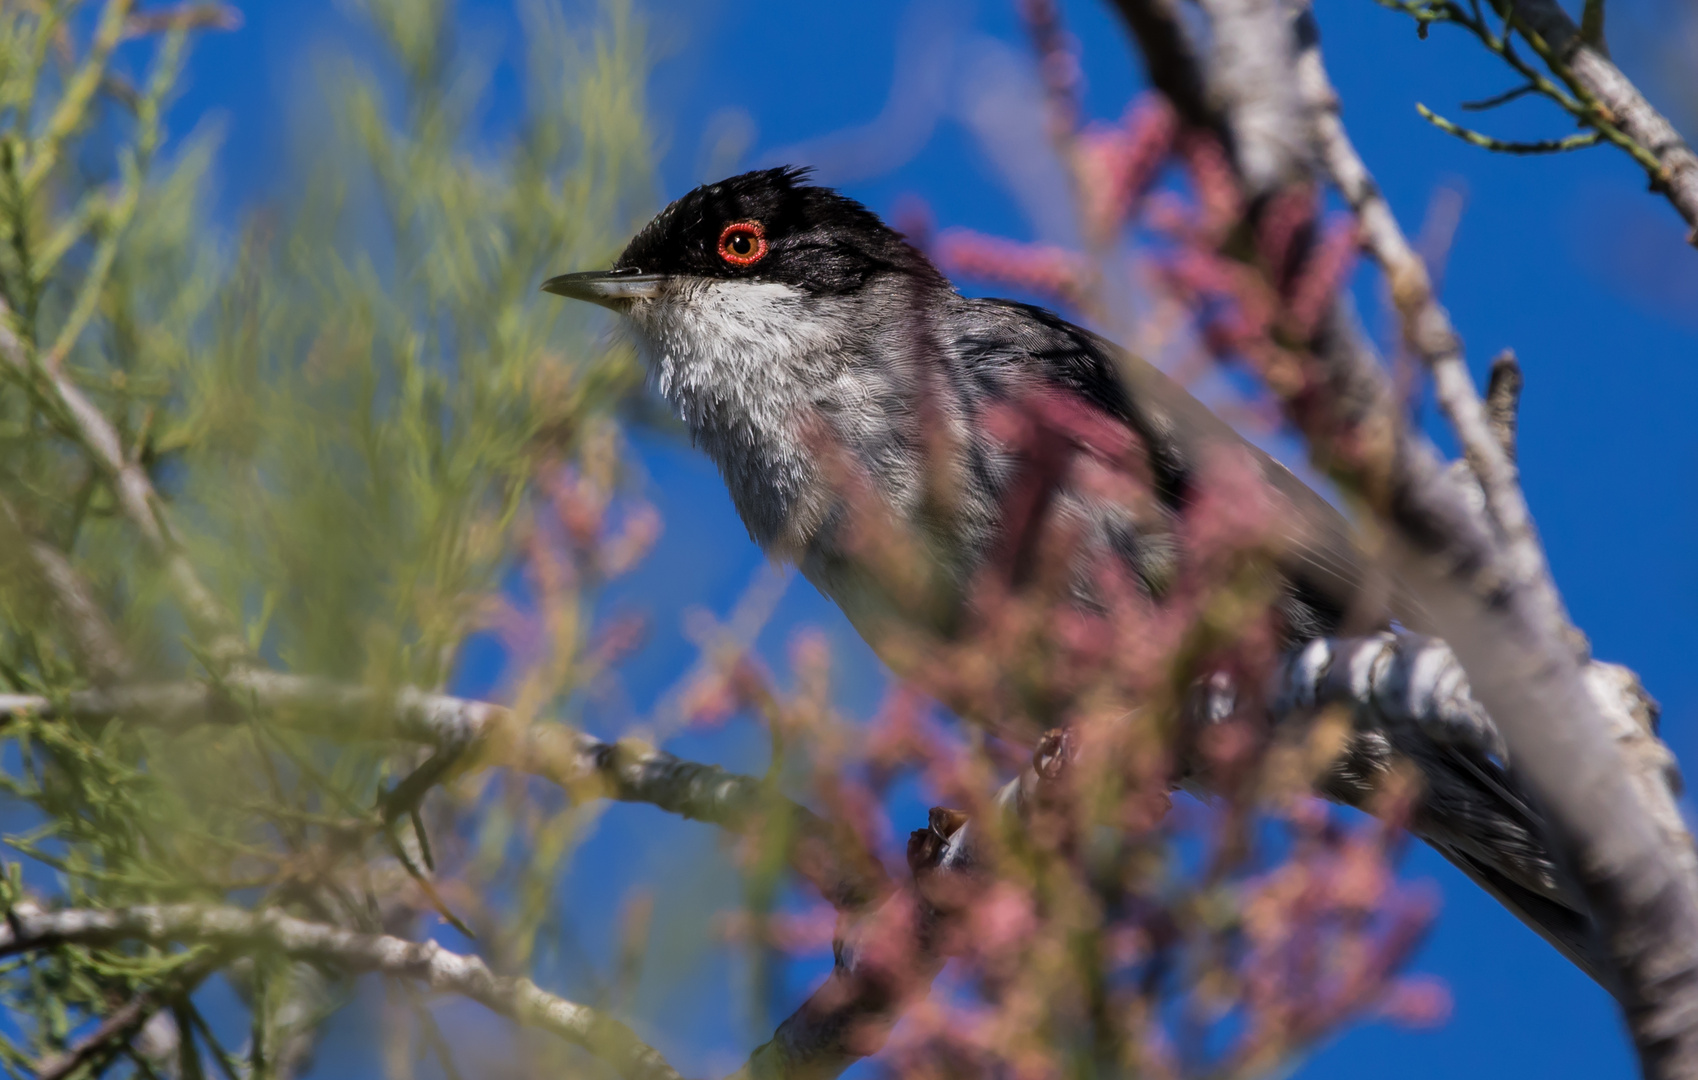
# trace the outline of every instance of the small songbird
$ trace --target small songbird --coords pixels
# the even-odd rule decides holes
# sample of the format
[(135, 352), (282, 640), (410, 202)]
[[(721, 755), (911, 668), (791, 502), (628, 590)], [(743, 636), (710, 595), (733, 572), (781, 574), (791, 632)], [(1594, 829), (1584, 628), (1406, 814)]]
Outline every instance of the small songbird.
[[(1001, 538), (1017, 457), (991, 422), (994, 411), (1038, 398), (1070, 402), (1131, 434), (1143, 451), (1152, 497), (1134, 507), (1062, 486), (1049, 505), (1072, 520), (1087, 558), (1115, 557), (1153, 597), (1171, 583), (1183, 554), (1176, 524), (1196, 494), (1200, 469), (1223, 449), (1252, 463), (1280, 511), (1274, 547), (1284, 634), (1291, 645), (1340, 630), (1376, 630), (1411, 616), (1397, 607), (1396, 589), (1371, 588), (1366, 560), (1351, 528), (1335, 508), (1157, 369), (1048, 311), (1012, 301), (962, 297), (923, 254), (861, 204), (808, 182), (802, 169), (779, 168), (744, 174), (688, 192), (641, 230), (609, 270), (552, 277), (544, 290), (608, 307), (626, 319), (657, 388), (717, 466), (752, 537), (774, 558), (795, 563), (878, 650), (889, 619), (912, 619), (916, 607), (865, 564), (853, 539), (841, 457), (908, 531), (921, 538), (945, 600), (925, 610), (946, 627)], [(1585, 943), (1585, 917), (1569, 905), (1541, 845), (1538, 822), (1500, 763), (1484, 752), (1399, 745), (1423, 769), (1432, 796), (1416, 830), (1571, 956)], [(947, 498), (938, 498), (939, 476), (948, 477)]]
[[(1142, 516), (1062, 490), (1060, 504), (1088, 520), (1087, 536), (1119, 557), (1152, 594), (1172, 579), (1178, 554), (1170, 524), (1192, 494), (1197, 469), (1218, 446), (1243, 451), (1285, 504), (1283, 616), (1296, 641), (1334, 630), (1358, 596), (1363, 562), (1344, 518), (1282, 465), (1255, 448), (1162, 372), (1043, 309), (1009, 301), (963, 298), (925, 256), (863, 206), (830, 190), (805, 183), (802, 170), (783, 168), (750, 173), (696, 189), (667, 208), (636, 236), (610, 271), (563, 275), (543, 284), (546, 291), (604, 305), (628, 318), (655, 384), (720, 470), (750, 535), (772, 556), (793, 563), (870, 638), (892, 605), (847, 550), (842, 494), (820, 452), (821, 437), (845, 454), (905, 525), (925, 539), (940, 576), (962, 588), (995, 545), (1012, 471), (1008, 452), (986, 424), (990, 409), (1035, 393), (1066, 397), (1133, 429), (1145, 449), (1159, 507)], [(939, 515), (927, 489), (942, 465), (953, 479), (949, 513)], [(953, 462), (930, 461), (939, 446), (951, 447)]]

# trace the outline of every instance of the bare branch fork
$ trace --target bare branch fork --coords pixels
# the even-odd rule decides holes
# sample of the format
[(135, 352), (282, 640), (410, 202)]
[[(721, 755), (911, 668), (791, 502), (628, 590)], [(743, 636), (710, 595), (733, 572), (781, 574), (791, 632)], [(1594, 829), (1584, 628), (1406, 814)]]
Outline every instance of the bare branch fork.
[[(1485, 101), (1462, 104), (1471, 111), (1492, 108), (1533, 92), (1556, 103), (1589, 131), (1565, 138), (1526, 143), (1501, 140), (1458, 126), (1418, 104), (1419, 114), (1441, 130), (1489, 150), (1513, 154), (1550, 153), (1609, 143), (1629, 154), (1648, 174), (1652, 190), (1664, 194), (1689, 225), (1688, 242), (1698, 246), (1698, 157), (1667, 120), (1610, 59), (1603, 41), (1603, 2), (1594, 0), (1586, 5), (1582, 26), (1578, 27), (1555, 0), (1492, 0), (1491, 7), (1502, 20), (1501, 28), (1490, 23), (1477, 3), (1466, 9), (1454, 0), (1378, 0), (1382, 5), (1415, 17), (1423, 38), (1432, 22), (1448, 22), (1467, 29), (1525, 80), (1519, 87)], [(1516, 52), (1512, 37), (1522, 35), (1556, 80), (1546, 76)]]
[[(1345, 133), (1321, 58), (1315, 22), (1306, 11), (1293, 22), (1275, 0), (1201, 0), (1215, 40), (1207, 65), (1196, 61), (1169, 0), (1119, 0), (1158, 80), (1166, 77), (1184, 93), (1207, 86), (1254, 206), (1282, 186), (1307, 181), (1319, 163), (1358, 213), (1364, 245), (1386, 273), (1411, 348), (1425, 361), (1484, 495), (1484, 514), (1474, 513), (1429, 446), (1404, 429), (1386, 374), (1346, 311), (1333, 314), (1314, 351), (1338, 405), (1326, 424), (1305, 426), (1318, 458), (1366, 502), (1387, 534), (1393, 568), (1415, 594), (1466, 670), (1474, 693), (1502, 733), (1515, 767), (1536, 793), (1574, 867), (1595, 924), (1610, 983), (1621, 1000), (1647, 1077), (1698, 1077), (1698, 861), (1673, 801), (1668, 779), (1671, 757), (1633, 717), (1646, 711), (1630, 692), (1638, 680), (1586, 666), (1537, 539), (1505, 442), (1467, 373), (1458, 336), (1432, 293), (1431, 283)], [(1515, 0), (1515, 9), (1540, 33), (1556, 35), (1547, 0)], [(1560, 37), (1555, 46), (1577, 61), (1591, 48)], [(1677, 193), (1685, 168), (1671, 166), (1667, 180)], [(1683, 145), (1657, 143), (1678, 166)], [(1286, 128), (1268, 132), (1269, 117), (1294, 117)], [(1600, 56), (1586, 60), (1601, 79)]]
[(1555, 0), (1508, 0), (1507, 8), (1523, 26), (1543, 39), (1557, 63), (1552, 69), (1567, 80), (1572, 88), (1591, 100), (1618, 129), (1651, 155), (1658, 167), (1652, 174), (1653, 189), (1663, 192), (1689, 225), (1688, 242), (1698, 246), (1698, 156), (1668, 121), (1613, 62), (1601, 46), (1601, 33), (1584, 35)]

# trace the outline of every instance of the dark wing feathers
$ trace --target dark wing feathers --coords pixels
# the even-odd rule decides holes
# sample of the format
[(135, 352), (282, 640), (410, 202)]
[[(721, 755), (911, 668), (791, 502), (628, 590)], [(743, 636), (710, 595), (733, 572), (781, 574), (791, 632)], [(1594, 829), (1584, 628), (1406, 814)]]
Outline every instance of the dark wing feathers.
[[(1040, 308), (1005, 300), (975, 300), (970, 323), (990, 339), (969, 344), (966, 355), (1015, 354), (1011, 362), (1039, 368), (1046, 386), (1065, 388), (1130, 426), (1146, 445), (1158, 495), (1177, 512), (1190, 500), (1197, 467), (1212, 445), (1243, 449), (1257, 462), (1268, 482), (1290, 504), (1289, 527), (1283, 540), (1282, 571), (1291, 579), (1301, 603), (1291, 633), (1297, 639), (1338, 632), (1348, 613), (1356, 631), (1382, 628), (1394, 618), (1418, 626), (1418, 608), (1390, 588), (1385, 609), (1362, 611), (1368, 563), (1343, 515), (1289, 470), (1249, 442), (1164, 373), (1101, 338)], [(1607, 965), (1599, 960), (1590, 920), (1552, 863), (1538, 812), (1499, 761), (1439, 742), (1420, 731), (1403, 727), (1387, 734), (1396, 751), (1419, 767), (1427, 787), (1412, 830), (1576, 964), (1608, 988)], [(1372, 794), (1372, 783), (1353, 793), (1331, 792), (1354, 806)], [(1302, 625), (1305, 608), (1314, 621)]]
[(1048, 385), (1069, 388), (1095, 407), (1126, 422), (1145, 443), (1158, 494), (1177, 510), (1190, 500), (1196, 470), (1212, 445), (1242, 449), (1254, 459), (1269, 483), (1289, 504), (1281, 565), (1304, 606), (1313, 612), (1314, 622), (1301, 637), (1335, 631), (1349, 613), (1367, 628), (1383, 625), (1394, 613), (1356, 611), (1366, 594), (1366, 564), (1350, 528), (1338, 510), (1276, 460), (1245, 439), (1165, 373), (1094, 334), (1039, 307), (1004, 300), (973, 300), (973, 305), (1001, 340), (1015, 345), (1043, 370)]

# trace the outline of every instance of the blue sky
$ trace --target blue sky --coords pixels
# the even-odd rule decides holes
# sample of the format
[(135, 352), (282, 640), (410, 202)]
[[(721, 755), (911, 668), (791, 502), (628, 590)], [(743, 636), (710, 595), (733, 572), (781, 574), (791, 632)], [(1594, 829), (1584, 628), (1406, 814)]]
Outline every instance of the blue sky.
[[(1697, 753), (1698, 562), (1692, 557), (1698, 524), (1698, 253), (1681, 245), (1682, 227), (1626, 158), (1603, 149), (1552, 159), (1495, 158), (1433, 130), (1414, 114), (1416, 100), (1453, 116), (1457, 102), (1492, 95), (1512, 83), (1481, 49), (1441, 26), (1422, 43), (1407, 20), (1364, 0), (1317, 0), (1325, 47), (1354, 138), (1408, 230), (1415, 231), (1440, 187), (1462, 190), (1467, 200), (1444, 280), (1444, 296), (1478, 372), (1501, 347), (1515, 347), (1527, 372), (1520, 451), (1526, 488), (1569, 607), (1601, 657), (1633, 665), (1664, 706), (1664, 733), (1683, 760)], [(1012, 0), (863, 0), (850, 4), (763, 0), (651, 3), (657, 66), (651, 88), (668, 199), (718, 171), (802, 154), (822, 163), (826, 177), (883, 213), (909, 193), (926, 198), (940, 223), (1019, 237), (1052, 237), (1062, 225), (1028, 197), (1045, 163), (1012, 161), (985, 137), (999, 122), (967, 107), (977, 93), (1019, 85), (1024, 54)], [(1361, 1026), (1319, 1051), (1297, 1074), (1310, 1080), (1351, 1077), (1631, 1076), (1632, 1059), (1609, 999), (1431, 852), (1415, 845), (1405, 869), (1441, 885), (1444, 913), (1415, 967), (1445, 976), (1457, 1000), (1453, 1021), (1432, 1033)], [(171, 123), (178, 134), (215, 111), (228, 117), (219, 217), (282, 194), (291, 147), (310, 126), (310, 57), (346, 34), (347, 23), (331, 3), (249, 2), (245, 29), (201, 41)], [(667, 530), (648, 566), (623, 590), (621, 601), (668, 613), (689, 602), (723, 614), (762, 567), (709, 466), (686, 448), (647, 436), (638, 441)], [(637, 807), (614, 807), (563, 893), (592, 938), (669, 844), (702, 851), (705, 879), (729, 898), (735, 890), (702, 830)], [(1088, 115), (1111, 120), (1142, 83), (1122, 30), (1101, 0), (1069, 0), (1063, 11), (1083, 45)], [(882, 676), (838, 614), (803, 583), (792, 583), (761, 643), (777, 658), (796, 626), (819, 625), (839, 647), (846, 705), (863, 710), (877, 698)], [(660, 1039), (686, 1073), (724, 1071), (759, 1023), (733, 1009), (703, 1020), (697, 1000), (657, 994), (642, 1004), (655, 1030), (723, 1031), (705, 1041)], [(667, 686), (692, 657), (678, 626), (662, 624), (627, 676), (632, 686)], [(1523, 102), (1481, 121), (1505, 137), (1544, 137), (1569, 131), (1551, 109)], [(516, 24), (505, 4), (479, 3), (463, 8), (464, 22), (498, 49), (512, 45)], [(762, 752), (751, 733), (733, 731), (677, 749), (747, 766)], [(1623, 64), (1649, 63), (1631, 44), (1651, 39), (1654, 10), (1619, 2)], [(511, 73), (503, 69), (489, 109), (492, 124), (510, 107)], [(738, 974), (722, 960), (701, 959), (695, 975), (735, 983)], [(860, 128), (852, 158), (820, 136)], [(685, 918), (683, 900), (662, 896), (660, 917)], [(358, 1056), (358, 1033), (341, 1031), (335, 1044)], [(1362, 295), (1370, 325), (1381, 326), (1372, 291)], [(911, 107), (886, 112), (893, 86)], [(790, 975), (799, 994), (810, 971)]]

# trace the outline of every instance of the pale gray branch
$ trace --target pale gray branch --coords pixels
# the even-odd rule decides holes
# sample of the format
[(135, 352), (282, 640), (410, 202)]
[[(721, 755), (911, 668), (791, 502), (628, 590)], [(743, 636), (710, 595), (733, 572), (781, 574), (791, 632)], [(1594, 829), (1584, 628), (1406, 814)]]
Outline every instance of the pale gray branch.
[(467, 997), (522, 1025), (536, 1027), (585, 1048), (607, 1061), (627, 1080), (680, 1080), (675, 1070), (622, 1023), (606, 1015), (541, 990), (529, 979), (496, 975), (479, 957), (454, 953), (433, 942), (413, 942), (385, 935), (365, 934), (298, 919), (274, 909), (256, 912), (234, 907), (183, 904), (97, 910), (85, 909), (43, 910), (26, 904), (13, 907), (0, 930), (0, 956), (68, 944), (95, 945), (131, 940), (157, 944), (200, 943), (229, 948), (274, 950), (293, 958), (319, 961), (352, 973), (371, 972), (420, 982), (433, 990)]
[(1234, 141), (1236, 162), (1252, 199), (1269, 194), (1304, 178), (1309, 147), (1304, 110), (1289, 76), (1294, 42), (1287, 30), (1290, 18), (1281, 0), (1199, 0), (1209, 19), (1212, 37), (1209, 62), (1211, 98), (1221, 110)]
[(1573, 863), (1615, 974), (1612, 987), (1621, 999), (1647, 1077), (1698, 1077), (1698, 864), (1689, 835), (1669, 824), (1679, 819), (1664, 766), (1647, 775), (1644, 756), (1621, 753), (1621, 716), (1632, 713), (1632, 706), (1602, 699), (1612, 681), (1590, 676), (1577, 657), (1568, 619), (1541, 549), (1514, 469), (1461, 360), (1460, 343), (1415, 256), (1343, 129), (1337, 98), (1325, 73), (1311, 16), (1305, 13), (1298, 22), (1306, 43), (1294, 75), (1312, 108), (1319, 149), (1338, 186), (1361, 217), (1364, 242), (1387, 272), (1411, 344), (1433, 372), (1436, 390), (1481, 483), (1498, 537), (1467, 530), (1446, 536), (1423, 518), (1419, 488), (1401, 521), (1394, 513), (1390, 537), (1397, 566), (1469, 673), (1475, 694), (1503, 732), (1517, 768), (1548, 812), (1556, 832), (1573, 851)]
[(1461, 340), (1435, 295), (1425, 263), (1409, 242), (1353, 144), (1342, 122), (1339, 100), (1325, 69), (1311, 15), (1302, 18), (1307, 44), (1295, 61), (1295, 82), (1311, 112), (1312, 127), (1325, 168), (1358, 217), (1362, 243), (1384, 271), (1410, 348), (1422, 359), (1433, 377), (1436, 397), (1455, 430), (1484, 493), (1487, 510), (1504, 539), (1503, 552), (1519, 586), (1528, 589), (1555, 631), (1567, 637), (1570, 622), (1550, 575), (1512, 461), (1474, 385), (1463, 357)]
[[(1388, 273), (1407, 339), (1426, 363), (1483, 491), (1489, 524), (1473, 511), (1432, 450), (1406, 430), (1386, 372), (1351, 319), (1346, 302), (1336, 303), (1316, 349), (1334, 405), (1328, 422), (1355, 433), (1349, 472), (1384, 526), (1389, 564), (1419, 605), (1419, 616), (1447, 640), (1469, 675), (1473, 694), (1501, 731), (1515, 766), (1554, 827), (1551, 850), (1568, 853), (1608, 968), (1601, 974), (1621, 999), (1648, 1077), (1698, 1077), (1698, 861), (1677, 817), (1664, 759), (1631, 751), (1651, 737), (1642, 729), (1628, 741), (1632, 703), (1606, 699), (1622, 682), (1585, 667), (1538, 542), (1513, 466), (1463, 365), (1460, 341), (1435, 297), (1424, 264), (1415, 256), (1342, 128), (1336, 96), (1322, 66), (1313, 16), (1305, 9), (1287, 29), (1258, 23), (1268, 39), (1211, 54), (1216, 67), (1204, 70), (1188, 55), (1160, 58), (1161, 66), (1197, 71), (1208, 100), (1230, 99), (1224, 88), (1247, 85), (1246, 76), (1217, 70), (1219, 64), (1254, 55), (1256, 65), (1291, 53), (1290, 32), (1295, 31), (1298, 59), (1287, 80), (1305, 100), (1317, 152), (1359, 218), (1364, 243)], [(1323, 460), (1336, 453), (1325, 423), (1310, 427)], [(1515, 0), (1521, 11), (1556, 10), (1551, 0)], [(1141, 41), (1146, 55), (1175, 44), (1171, 36)], [(1242, 162), (1245, 133), (1234, 131), (1230, 144)], [(1264, 146), (1287, 146), (1290, 138), (1265, 140)], [(1152, 6), (1145, 0), (1123, 0), (1122, 6)], [(1466, 853), (1446, 852), (1464, 868)]]
[(393, 736), (514, 768), (558, 783), (578, 799), (604, 798), (651, 804), (669, 812), (736, 831), (776, 826), (784, 816), (792, 864), (837, 908), (856, 911), (874, 905), (895, 890), (880, 863), (847, 830), (776, 794), (759, 779), (688, 761), (632, 740), (608, 743), (558, 723), (525, 722), (505, 706), (405, 687), (390, 693), (303, 676), (243, 669), (216, 683), (183, 682), (74, 691), (59, 703), (39, 695), (0, 695), (0, 717), (25, 714), (94, 718), (118, 715), (141, 717), (169, 725), (234, 721), (254, 708), (308, 713), (320, 723), (353, 717), (371, 721), (371, 734)]

